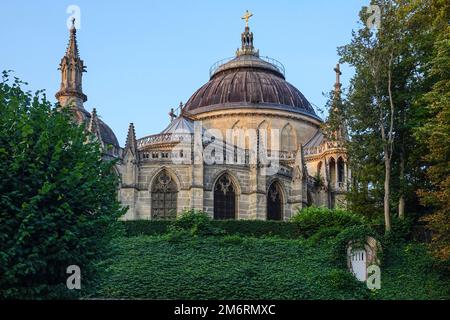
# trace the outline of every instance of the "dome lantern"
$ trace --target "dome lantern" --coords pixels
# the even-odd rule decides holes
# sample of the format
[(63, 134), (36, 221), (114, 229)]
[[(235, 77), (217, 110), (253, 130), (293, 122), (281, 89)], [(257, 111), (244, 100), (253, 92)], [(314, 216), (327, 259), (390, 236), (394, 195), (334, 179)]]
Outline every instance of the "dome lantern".
[(245, 30), (241, 35), (241, 48), (236, 51), (236, 56), (247, 55), (253, 55), (259, 57), (259, 50), (255, 50), (254, 46), (253, 45), (253, 33), (251, 32), (248, 24), (249, 18), (253, 16), (254, 15), (247, 10), (243, 17), (242, 17), (246, 22)]

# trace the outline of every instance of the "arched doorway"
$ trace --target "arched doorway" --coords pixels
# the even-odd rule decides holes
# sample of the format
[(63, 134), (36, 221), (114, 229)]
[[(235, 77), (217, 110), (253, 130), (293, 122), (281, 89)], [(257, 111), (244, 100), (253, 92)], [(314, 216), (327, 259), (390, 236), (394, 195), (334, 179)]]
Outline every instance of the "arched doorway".
[(230, 177), (226, 174), (223, 174), (217, 181), (214, 187), (214, 219), (221, 220), (232, 219), (236, 219), (236, 189)]
[(275, 182), (270, 185), (267, 196), (267, 220), (277, 220), (279, 221), (283, 219), (283, 205), (281, 187), (278, 182)]
[(151, 190), (151, 203), (152, 219), (175, 219), (177, 211), (177, 197), (178, 193), (177, 186), (175, 182), (167, 171), (163, 170), (164, 171), (160, 172), (154, 180)]

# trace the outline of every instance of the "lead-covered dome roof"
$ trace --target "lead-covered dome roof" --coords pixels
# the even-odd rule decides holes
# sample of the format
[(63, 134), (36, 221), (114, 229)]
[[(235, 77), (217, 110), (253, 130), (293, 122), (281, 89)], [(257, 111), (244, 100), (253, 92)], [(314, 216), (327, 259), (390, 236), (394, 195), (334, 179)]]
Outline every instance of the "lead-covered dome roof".
[(273, 59), (260, 57), (258, 52), (253, 48), (253, 34), (247, 26), (242, 36), (242, 47), (237, 52), (236, 57), (216, 63), (210, 70), (210, 80), (193, 94), (185, 105), (184, 110), (192, 114), (197, 114), (214, 110), (244, 107), (277, 109), (305, 114), (318, 119), (312, 106), (302, 93), (285, 79), (284, 68), (280, 63)]

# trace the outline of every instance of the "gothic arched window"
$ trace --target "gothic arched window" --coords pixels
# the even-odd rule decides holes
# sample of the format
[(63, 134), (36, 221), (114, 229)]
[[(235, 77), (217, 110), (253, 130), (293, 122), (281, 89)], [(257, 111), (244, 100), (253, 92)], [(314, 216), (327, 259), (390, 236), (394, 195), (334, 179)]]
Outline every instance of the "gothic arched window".
[(152, 219), (175, 219), (177, 210), (177, 192), (178, 194), (177, 186), (170, 175), (165, 171), (160, 172), (154, 182), (151, 191), (151, 198), (152, 204), (151, 208), (152, 212)]
[(227, 174), (225, 174), (219, 178), (214, 187), (214, 219), (222, 220), (227, 219), (236, 219), (236, 190), (230, 178)]
[(283, 216), (283, 211), (282, 196), (281, 187), (278, 182), (275, 182), (270, 185), (267, 196), (267, 220), (282, 220)]

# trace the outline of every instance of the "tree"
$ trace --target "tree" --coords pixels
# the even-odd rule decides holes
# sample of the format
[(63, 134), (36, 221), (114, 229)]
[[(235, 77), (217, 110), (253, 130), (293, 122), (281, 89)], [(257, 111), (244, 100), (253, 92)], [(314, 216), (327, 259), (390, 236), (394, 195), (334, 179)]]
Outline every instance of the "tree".
[(351, 206), (364, 207), (368, 202), (376, 212), (382, 207), (386, 220), (390, 214), (396, 206), (400, 218), (404, 218), (406, 210), (411, 214), (420, 214), (426, 209), (418, 202), (417, 191), (426, 179), (422, 169), (425, 164), (422, 156), (427, 150), (414, 134), (414, 128), (423, 120), (424, 108), (416, 102), (429, 90), (432, 83), (427, 70), (432, 52), (434, 32), (429, 29), (437, 10), (433, 9), (440, 0), (427, 1), (386, 0), (371, 2), (380, 6), (382, 10), (379, 30), (369, 30), (365, 24), (369, 15), (364, 7), (360, 14), (362, 26), (358, 32), (354, 32), (352, 42), (338, 49), (342, 59), (355, 67), (356, 73), (352, 80), (348, 96), (344, 104), (351, 135), (349, 150), (352, 157), (353, 175), (356, 179), (353, 190), (349, 194)]
[[(378, 3), (382, 10), (381, 22), (377, 31), (373, 31), (365, 26), (353, 33), (352, 42), (338, 49), (342, 62), (346, 62), (355, 67), (356, 73), (352, 80), (347, 102), (349, 111), (352, 116), (349, 122), (354, 136), (364, 136), (366, 141), (365, 146), (369, 141), (377, 145), (370, 156), (377, 161), (382, 160), (384, 165), (383, 187), (384, 191), (383, 208), (386, 232), (391, 231), (391, 218), (390, 214), (391, 200), (391, 177), (394, 149), (395, 129), (395, 117), (397, 104), (394, 98), (394, 91), (393, 73), (395, 66), (398, 62), (400, 54), (398, 46), (401, 30), (395, 11), (397, 7), (396, 2), (385, 0)], [(369, 13), (363, 9), (360, 14), (361, 21), (365, 23), (369, 18)], [(355, 148), (361, 148), (361, 144)]]
[(423, 105), (424, 115), (424, 122), (415, 129), (416, 136), (425, 146), (427, 151), (423, 156), (426, 166), (426, 174), (429, 183), (424, 185), (419, 191), (423, 203), (434, 208), (434, 212), (424, 218), (433, 233), (431, 248), (433, 255), (439, 259), (448, 263), (450, 259), (450, 28), (447, 23), (450, 13), (449, 4), (436, 0), (434, 8), (437, 9), (436, 19), (432, 25), (433, 29), (438, 27), (428, 75), (432, 79), (433, 87), (418, 101)]
[(49, 298), (74, 297), (77, 293), (66, 288), (67, 268), (71, 265), (78, 265), (81, 270), (83, 288), (95, 274), (94, 263), (106, 254), (109, 241), (118, 231), (118, 219), (124, 212), (117, 200), (117, 189), (118, 179), (113, 172), (113, 162), (102, 161), (99, 144), (90, 140), (83, 127), (72, 123), (69, 113), (55, 110), (42, 92), (37, 92), (33, 95), (22, 90), (23, 83), (17, 79), (10, 81), (8, 72), (4, 72), (0, 88), (0, 268), (0, 298)]

